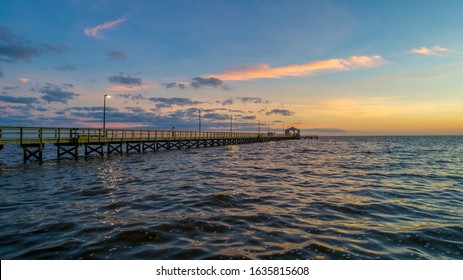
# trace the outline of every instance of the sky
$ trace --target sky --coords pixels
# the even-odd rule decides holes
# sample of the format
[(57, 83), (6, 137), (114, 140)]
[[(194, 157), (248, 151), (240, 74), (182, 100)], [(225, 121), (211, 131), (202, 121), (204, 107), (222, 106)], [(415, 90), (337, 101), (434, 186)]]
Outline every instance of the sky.
[(105, 94), (112, 95), (106, 101), (106, 128), (121, 128), (197, 130), (200, 110), (203, 131), (229, 131), (231, 116), (234, 131), (273, 131), (279, 133), (289, 127), (300, 128), (303, 134), (332, 135), (463, 135), (463, 1), (370, 1), (310, 0), (182, 1), (120, 1), (98, 0), (41, 1), (1, 0), (0, 5), (0, 126), (95, 127), (102, 127)]

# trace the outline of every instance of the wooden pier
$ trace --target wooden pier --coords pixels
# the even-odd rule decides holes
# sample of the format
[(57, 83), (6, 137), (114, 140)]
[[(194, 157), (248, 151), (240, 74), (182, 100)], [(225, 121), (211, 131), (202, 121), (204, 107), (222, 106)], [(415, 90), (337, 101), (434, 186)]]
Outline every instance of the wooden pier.
[(280, 134), (275, 134), (228, 132), (206, 132), (184, 131), (156, 130), (99, 129), (91, 128), (60, 128), (38, 127), (0, 127), (0, 151), (7, 145), (19, 145), (23, 150), (23, 161), (26, 162), (31, 159), (35, 159), (42, 163), (43, 159), (43, 150), (45, 145), (54, 145), (56, 149), (56, 159), (61, 159), (66, 155), (76, 160), (79, 160), (79, 147), (84, 146), (84, 158), (94, 155), (101, 156), (134, 152), (153, 152), (164, 150), (207, 147), (284, 140), (299, 139), (299, 136), (291, 136)]

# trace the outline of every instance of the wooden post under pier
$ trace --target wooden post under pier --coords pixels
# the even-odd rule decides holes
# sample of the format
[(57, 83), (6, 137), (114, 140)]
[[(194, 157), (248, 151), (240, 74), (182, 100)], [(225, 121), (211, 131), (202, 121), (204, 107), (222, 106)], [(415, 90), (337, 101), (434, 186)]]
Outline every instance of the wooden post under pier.
[(94, 143), (90, 143), (88, 144), (84, 144), (85, 148), (85, 158), (87, 158), (90, 154), (95, 153), (101, 156), (102, 157), (104, 157), (104, 144), (99, 143), (95, 144)]
[(23, 148), (23, 162), (26, 163), (28, 159), (34, 158), (40, 162), (40, 163), (43, 162), (43, 151), (44, 145), (42, 144), (24, 144), (20, 147)]
[(57, 159), (60, 160), (62, 156), (66, 155), (70, 155), (76, 160), (78, 160), (78, 149), (79, 147), (77, 143), (75, 144), (58, 144), (60, 143), (54, 145), (57, 147)]

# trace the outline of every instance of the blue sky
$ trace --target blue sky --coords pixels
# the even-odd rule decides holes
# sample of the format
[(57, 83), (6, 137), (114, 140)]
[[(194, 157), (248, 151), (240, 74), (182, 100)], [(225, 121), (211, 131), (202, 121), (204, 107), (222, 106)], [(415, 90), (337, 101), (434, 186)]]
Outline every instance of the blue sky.
[(331, 135), (420, 134), (463, 134), (463, 90), (460, 80), (462, 74), (463, 20), (460, 15), (463, 5), (461, 1), (131, 1), (75, 1), (1, 1), (0, 9), (0, 125), (81, 126), (101, 127), (103, 94), (111, 94), (113, 98), (107, 101), (107, 127), (135, 127), (165, 129), (175, 126), (181, 129), (192, 130), (197, 128), (197, 109), (203, 110), (203, 128), (210, 130), (227, 130), (230, 116), (235, 116), (234, 125), (236, 130), (257, 131), (259, 121), (277, 131), (290, 126), (300, 127), (304, 132)]

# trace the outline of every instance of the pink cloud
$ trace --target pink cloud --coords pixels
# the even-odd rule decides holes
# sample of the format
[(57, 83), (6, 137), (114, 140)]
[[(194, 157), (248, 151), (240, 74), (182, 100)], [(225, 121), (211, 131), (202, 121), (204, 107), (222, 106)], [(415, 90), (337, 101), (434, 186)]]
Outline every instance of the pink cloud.
[(309, 76), (318, 73), (345, 71), (351, 71), (360, 69), (377, 67), (388, 62), (380, 56), (375, 55), (373, 56), (352, 56), (346, 59), (340, 58), (309, 62), (304, 64), (296, 65), (291, 65), (273, 68), (266, 64), (259, 64), (231, 70), (216, 74), (211, 74), (203, 76), (205, 78), (217, 78), (217, 79), (230, 81), (237, 80), (249, 80), (267, 78), (273, 79), (287, 77), (296, 77)]
[(84, 34), (87, 36), (97, 38), (101, 38), (101, 34), (100, 36), (101, 31), (118, 26), (119, 25), (128, 20), (128, 18), (127, 17), (123, 17), (116, 20), (107, 22), (104, 23), (91, 28), (85, 28), (84, 30)]
[(19, 79), (21, 83), (25, 84), (29, 82), (31, 80), (28, 78), (24, 77), (20, 77)]

